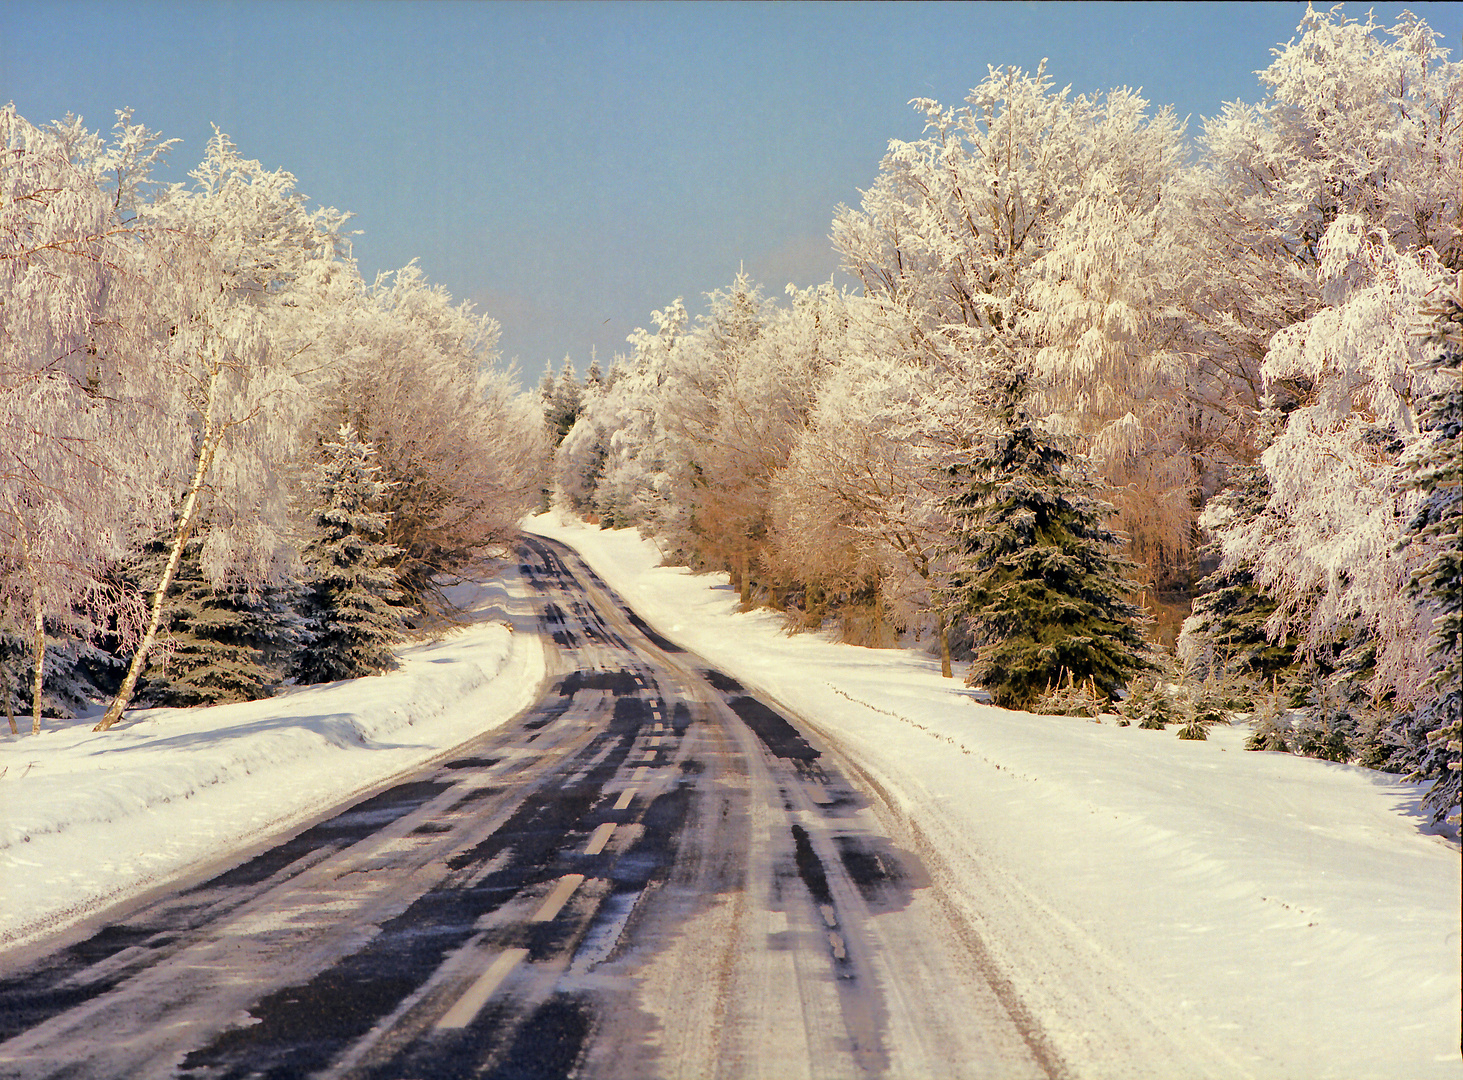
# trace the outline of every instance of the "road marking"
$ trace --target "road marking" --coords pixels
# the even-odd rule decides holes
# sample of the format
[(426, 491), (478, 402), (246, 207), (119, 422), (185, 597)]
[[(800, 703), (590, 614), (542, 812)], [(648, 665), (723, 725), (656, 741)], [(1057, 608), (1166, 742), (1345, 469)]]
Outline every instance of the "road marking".
[(646, 768), (642, 766), (634, 769), (631, 776), (632, 783), (638, 783), (644, 780)]
[(615, 823), (607, 822), (597, 827), (584, 850), (584, 855), (596, 855), (602, 852), (614, 831), (616, 827)]
[(627, 809), (636, 794), (636, 790), (633, 786), (624, 790), (612, 809), (619, 810)]
[(472, 1022), (490, 997), (513, 970), (529, 954), (526, 948), (512, 948), (501, 953), (488, 968), (436, 1024), (437, 1029), (463, 1029)]
[(660, 746), (662, 740), (660, 735), (651, 735), (647, 741), (647, 746), (652, 747), (656, 747)]
[(545, 899), (530, 921), (535, 923), (552, 921), (558, 914), (575, 891), (584, 881), (584, 875), (575, 873), (562, 877)]

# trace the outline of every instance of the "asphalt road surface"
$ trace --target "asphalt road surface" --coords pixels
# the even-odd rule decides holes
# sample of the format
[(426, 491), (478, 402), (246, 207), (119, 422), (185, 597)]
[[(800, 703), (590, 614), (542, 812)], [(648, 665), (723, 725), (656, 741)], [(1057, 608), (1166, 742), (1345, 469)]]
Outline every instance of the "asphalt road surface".
[(0, 1077), (124, 1078), (793, 1077), (1039, 1077), (1065, 1074), (1016, 996), (985, 962), (978, 929), (962, 923), (898, 835), (898, 814), (829, 746), (732, 680), (653, 632), (565, 546), (529, 538), (521, 567), (537, 592), (544, 629), (553, 642), (546, 695), (513, 722), (307, 827), (100, 919), (67, 939), (0, 957)]

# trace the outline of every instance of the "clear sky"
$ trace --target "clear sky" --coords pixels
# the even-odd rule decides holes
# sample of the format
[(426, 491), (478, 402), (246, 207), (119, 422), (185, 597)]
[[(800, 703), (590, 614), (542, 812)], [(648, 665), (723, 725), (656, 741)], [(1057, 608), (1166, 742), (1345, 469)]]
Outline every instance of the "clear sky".
[[(229, 134), (245, 156), (291, 171), (312, 201), (355, 213), (355, 255), (366, 278), (418, 258), (428, 277), (503, 323), (503, 349), (534, 383), (545, 362), (571, 355), (582, 371), (594, 346), (603, 362), (625, 349), (625, 336), (679, 295), (695, 313), (705, 292), (729, 284), (741, 263), (770, 293), (827, 280), (838, 263), (827, 239), (833, 209), (871, 184), (889, 139), (918, 139), (923, 125), (906, 102), (919, 95), (957, 105), (992, 64), (1034, 68), (1044, 56), (1055, 80), (1081, 93), (1127, 84), (1197, 124), (1228, 100), (1260, 100), (1256, 75), (1304, 15), (1304, 4), (1031, 3), (889, 4), (374, 2), (9, 3), (0, 1), (0, 95), (36, 124), (77, 112), (93, 128), (109, 129), (120, 106), (163, 135), (180, 138), (167, 179), (179, 180), (200, 158), (213, 123)], [(1457, 50), (1463, 31), (1463, 4), (1410, 4)], [(1375, 4), (1377, 22), (1389, 26), (1404, 4)], [(1347, 13), (1364, 19), (1367, 5), (1347, 4)]]

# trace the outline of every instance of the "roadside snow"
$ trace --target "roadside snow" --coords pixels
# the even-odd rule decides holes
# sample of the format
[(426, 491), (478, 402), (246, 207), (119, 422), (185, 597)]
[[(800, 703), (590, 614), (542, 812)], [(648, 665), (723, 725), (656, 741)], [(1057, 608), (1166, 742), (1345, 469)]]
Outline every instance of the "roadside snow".
[(657, 630), (808, 719), (886, 794), (912, 826), (922, 855), (1076, 1076), (1463, 1078), (1460, 1056), (1460, 862), (1456, 831), (1432, 829), (1419, 809), (1420, 788), (1367, 770), (1280, 754), (1244, 752), (1244, 729), (1216, 729), (1206, 743), (1076, 718), (1031, 716), (980, 704), (922, 655), (837, 645), (815, 635), (787, 636), (772, 612), (740, 613), (725, 575), (692, 576), (685, 568), (662, 567), (657, 549), (631, 530), (606, 531), (548, 514), (528, 520), (530, 530), (567, 542)]
[(453, 599), (473, 621), (435, 641), (402, 647), (399, 669), (380, 676), (289, 690), (271, 699), (209, 708), (148, 710), (129, 714), (122, 724), (103, 734), (91, 731), (97, 716), (53, 722), (39, 736), (5, 737), (0, 765), (0, 948), (29, 941), (264, 834), (285, 828), (506, 721), (536, 698), (544, 673), (544, 648), (515, 566), (487, 585), (457, 585)]

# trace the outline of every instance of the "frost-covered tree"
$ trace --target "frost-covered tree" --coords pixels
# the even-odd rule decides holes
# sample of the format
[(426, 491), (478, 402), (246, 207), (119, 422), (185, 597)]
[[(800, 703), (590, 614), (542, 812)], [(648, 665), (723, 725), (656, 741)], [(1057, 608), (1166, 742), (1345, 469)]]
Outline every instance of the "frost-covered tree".
[(1173, 237), (1182, 220), (1163, 198), (1178, 167), (1179, 130), (1167, 110), (1150, 119), (1144, 116), (1145, 102), (1130, 95), (1114, 95), (1108, 99), (1105, 128), (1125, 114), (1122, 130), (1106, 133), (1128, 145), (1094, 171), (1053, 230), (1048, 249), (1035, 264), (1029, 288), (1030, 321), (1039, 343), (1033, 364), (1034, 405), (1047, 415), (1051, 428), (1072, 435), (1106, 481), (1124, 531), (1133, 539), (1133, 557), (1148, 568), (1150, 579), (1169, 585), (1185, 580), (1192, 551), (1194, 496), (1213, 455), (1203, 410), (1190, 397), (1191, 357), (1179, 349), (1178, 309), (1173, 291), (1180, 251)]
[(1113, 482), (1132, 493), (1124, 496), (1124, 524), (1154, 562), (1180, 564), (1189, 542), (1193, 480), (1183, 411), (1173, 400), (1183, 381), (1184, 360), (1170, 348), (1171, 221), (1162, 211), (1165, 180), (1181, 155), (1180, 131), (1169, 109), (1150, 115), (1142, 98), (1126, 89), (1088, 97), (1057, 88), (1042, 66), (1034, 73), (993, 67), (958, 110), (922, 98), (913, 103), (927, 118), (927, 137), (913, 143), (894, 141), (858, 211), (840, 206), (833, 223), (833, 240), (909, 361), (932, 369), (951, 390), (932, 403), (929, 424), (946, 423), (943, 441), (957, 450), (968, 437), (970, 407), (952, 391), (963, 386), (977, 393), (992, 363), (1034, 374), (1032, 404), (1094, 452)]
[(558, 484), (571, 506), (586, 506), (606, 527), (638, 526), (661, 537), (671, 546), (690, 534), (685, 459), (678, 457), (664, 419), (669, 382), (680, 363), (690, 317), (680, 297), (664, 309), (652, 311), (653, 333), (640, 327), (629, 336), (632, 353), (614, 368), (606, 389), (586, 403), (586, 410), (560, 448), (557, 463)]
[(1402, 483), (1399, 457), (1418, 440), (1414, 401), (1439, 386), (1442, 377), (1419, 368), (1426, 357), (1413, 329), (1443, 273), (1430, 247), (1414, 254), (1397, 250), (1385, 230), (1347, 213), (1333, 222), (1318, 247), (1325, 305), (1311, 317), (1276, 334), (1260, 373), (1271, 383), (1305, 381), (1311, 388), (1305, 403), (1290, 412), (1283, 429), (1261, 457), (1270, 495), (1261, 514), (1214, 522), (1225, 574), (1245, 567), (1275, 605), (1264, 626), (1272, 642), (1294, 633), (1301, 653), (1335, 671), (1340, 649), (1365, 645), (1372, 655), (1359, 682), (1376, 701), (1393, 696), (1404, 710), (1416, 699), (1427, 672), (1422, 660), (1427, 628), (1406, 592), (1416, 554), (1397, 546), (1419, 498)]
[[(1260, 78), (1270, 91), (1258, 107), (1234, 104), (1205, 126), (1202, 167), (1188, 177), (1193, 241), (1184, 291), (1192, 314), (1185, 331), (1213, 377), (1238, 392), (1231, 414), (1240, 418), (1274, 399), (1287, 411), (1284, 427), (1272, 441), (1265, 424), (1248, 424), (1250, 447), (1262, 449), (1264, 505), (1258, 512), (1230, 513), (1230, 496), (1215, 501), (1203, 520), (1214, 532), (1223, 559), (1214, 580), (1245, 585), (1250, 615), (1265, 612), (1264, 633), (1272, 649), (1297, 648), (1296, 692), (1307, 712), (1302, 752), (1351, 753), (1366, 763), (1411, 769), (1418, 739), (1404, 730), (1415, 704), (1425, 700), (1427, 616), (1407, 593), (1421, 553), (1397, 544), (1417, 505), (1401, 463), (1418, 452), (1417, 404), (1440, 387), (1413, 329), (1446, 267), (1457, 267), (1459, 249), (1463, 81), (1427, 24), (1407, 13), (1388, 31), (1344, 18), (1338, 9), (1308, 15)], [(1225, 614), (1203, 599), (1185, 639), (1217, 645)]]
[(756, 560), (767, 530), (766, 480), (784, 455), (771, 431), (778, 403), (757, 392), (756, 382), (775, 371), (783, 357), (761, 340), (774, 314), (760, 287), (742, 271), (729, 288), (708, 294), (708, 310), (678, 351), (678, 362), (669, 368), (663, 390), (661, 420), (674, 455), (670, 462), (681, 480), (688, 513), (685, 535), (668, 538), (690, 552), (698, 565), (729, 572), (744, 604), (750, 602)]
[(118, 721), (131, 698), (161, 625), (166, 600), (186, 546), (199, 524), (203, 498), (210, 495), (208, 529), (202, 533), (201, 566), (212, 582), (267, 583), (293, 554), (286, 534), (290, 513), (281, 474), (298, 456), (298, 442), (327, 358), (314, 349), (313, 299), (339, 274), (341, 213), (326, 209), (310, 210), (294, 189), (294, 176), (242, 158), (226, 135), (216, 132), (199, 167), (190, 173), (195, 186), (175, 185), (152, 203), (139, 207), (139, 219), (150, 226), (156, 255), (165, 265), (153, 303), (161, 340), (162, 404), (173, 423), (168, 433), (169, 452), (184, 463), (169, 539), (169, 557), (153, 590), (149, 618), (120, 689), (96, 729), (104, 731)]
[[(123, 112), (110, 142), (86, 131), (76, 117), (39, 129), (0, 108), (0, 629), (25, 638), (31, 671), (25, 681), (38, 727), (42, 698), (53, 703), (93, 667), (94, 639), (132, 660), (101, 729), (118, 721), (167, 622), (211, 625), (220, 611), (268, 619), (297, 554), (291, 495), (322, 410), (333, 428), (355, 404), (378, 423), (400, 481), (389, 495), (404, 501), (391, 526), (402, 531), (403, 573), (415, 582), (502, 539), (538, 488), (545, 454), (540, 419), (506, 373), (487, 371), (496, 325), (456, 310), (413, 271), (366, 290), (345, 254), (341, 213), (307, 207), (289, 174), (243, 159), (225, 136), (217, 132), (190, 183), (152, 193), (148, 173), (167, 145)], [(144, 582), (120, 571), (142, 539), (162, 529), (167, 553)], [(203, 577), (190, 577), (187, 618), (164, 610), (185, 558)], [(216, 663), (174, 663), (170, 677), (201, 678)], [(376, 370), (379, 379), (347, 378)]]
[(571, 508), (596, 514), (603, 525), (637, 524), (696, 568), (728, 571), (747, 604), (759, 593), (775, 599), (797, 584), (785, 581), (786, 564), (775, 559), (771, 534), (776, 479), (806, 424), (824, 371), (837, 361), (845, 328), (844, 298), (830, 286), (801, 290), (788, 287), (786, 306), (770, 301), (744, 272), (727, 288), (709, 293), (706, 313), (693, 326), (681, 302), (653, 314), (657, 332), (638, 331), (630, 337), (633, 352), (594, 393), (586, 394), (584, 414), (559, 448), (557, 466), (560, 491)]
[(1180, 175), (1186, 227), (1177, 234), (1187, 268), (1178, 290), (1188, 314), (1182, 332), (1201, 369), (1189, 393), (1227, 423), (1220, 435), (1238, 461), (1250, 460), (1258, 451), (1248, 444), (1249, 418), (1261, 409), (1266, 393), (1281, 394), (1286, 405), (1306, 399), (1311, 390), (1305, 377), (1267, 382), (1260, 371), (1274, 334), (1313, 315), (1322, 304), (1319, 268), (1322, 238), (1340, 215), (1356, 215), (1367, 227), (1380, 226), (1402, 252), (1430, 247), (1451, 267), (1459, 257), (1459, 159), (1463, 131), (1459, 71), (1426, 23), (1406, 12), (1389, 31), (1344, 17), (1339, 6), (1326, 11), (1308, 10), (1293, 39), (1275, 50), (1275, 60), (1259, 76), (1268, 93), (1257, 106), (1235, 101), (1202, 125), (1199, 167)]
[(767, 300), (745, 274), (739, 274), (730, 287), (708, 295), (708, 311), (680, 346), (663, 384), (661, 414), (669, 477), (687, 492), (689, 515), (684, 536), (668, 538), (691, 553), (700, 566), (728, 570), (746, 605), (760, 588), (779, 594), (782, 587), (773, 581), (771, 553), (774, 481), (808, 422), (822, 375), (840, 357), (845, 329), (844, 299), (830, 285), (801, 291), (789, 286), (786, 306)]
[(383, 540), (390, 516), (381, 509), (391, 485), (381, 478), (374, 448), (361, 440), (350, 424), (341, 425), (335, 441), (326, 441), (317, 474), (319, 504), (314, 513), (317, 536), (305, 549), (304, 558), (309, 581), (301, 603), (308, 645), (298, 653), (294, 673), (299, 683), (319, 683), (380, 673), (397, 666), (391, 647), (403, 640), (405, 611), (392, 566), (400, 550)]
[(109, 629), (128, 642), (138, 630), (136, 599), (114, 588), (107, 569), (125, 554), (131, 529), (165, 514), (171, 456), (157, 444), (169, 421), (159, 407), (159, 364), (150, 331), (156, 264), (148, 255), (148, 233), (133, 218), (151, 167), (169, 145), (121, 112), (112, 142), (105, 142), (72, 117), (42, 129), (32, 126), (8, 106), (0, 110), (0, 615), (31, 642), (33, 730), (39, 730), (49, 631), (90, 641)]
[[(1178, 644), (1189, 678), (1197, 680), (1227, 676), (1248, 677), (1268, 682), (1295, 664), (1296, 641), (1292, 635), (1277, 636), (1267, 628), (1277, 603), (1256, 583), (1250, 565), (1230, 561), (1198, 582), (1191, 615), (1185, 622)], [(1271, 493), (1264, 467), (1255, 465), (1237, 468), (1225, 490), (1209, 501), (1198, 521), (1201, 527), (1214, 532), (1232, 530), (1254, 522), (1266, 511)]]
[(380, 276), (365, 298), (325, 337), (326, 344), (339, 358), (336, 379), (325, 390), (317, 424), (326, 438), (345, 421), (375, 447), (384, 480), (390, 484), (382, 509), (390, 515), (385, 540), (400, 549), (397, 567), (399, 585), (419, 607), (435, 596), (434, 576), (499, 548), (515, 534), (517, 520), (538, 502), (550, 451), (539, 401), (519, 391), (514, 371), (497, 367), (498, 323), (454, 302), (444, 288), (430, 285), (415, 263), (393, 274)]
[(1463, 290), (1455, 279), (1451, 295), (1446, 295), (1434, 320), (1427, 344), (1441, 349), (1441, 354), (1424, 368), (1443, 377), (1443, 384), (1426, 399), (1419, 424), (1423, 434), (1402, 464), (1412, 472), (1407, 482), (1423, 499), (1404, 535), (1403, 543), (1426, 559), (1414, 573), (1407, 592), (1433, 617), (1427, 655), (1430, 670), (1413, 715), (1401, 723), (1413, 779), (1434, 781), (1424, 801), (1437, 820), (1458, 812), (1463, 765), (1463, 377)]
[(557, 446), (567, 434), (582, 411), (584, 388), (580, 385), (571, 359), (566, 355), (557, 379), (553, 374), (551, 365), (547, 366), (540, 388), (540, 396), (543, 403), (544, 415), (553, 445)]
[(1016, 376), (1001, 411), (1006, 430), (986, 439), (959, 473), (965, 489), (948, 500), (947, 510), (955, 520), (955, 548), (949, 588), (952, 601), (969, 620), (979, 648), (968, 679), (989, 689), (997, 705), (1025, 709), (1048, 690), (1070, 680), (1089, 681), (1104, 698), (1151, 666), (1140, 630), (1142, 611), (1132, 602), (1134, 565), (1121, 554), (1122, 538), (1107, 525), (1114, 508), (1097, 498), (1095, 482), (1084, 478), (1060, 438), (1044, 431), (1023, 406), (1021, 380)]
[(844, 357), (822, 380), (815, 408), (776, 481), (775, 532), (779, 561), (811, 591), (810, 613), (831, 615), (842, 623), (848, 640), (878, 639), (879, 633), (850, 633), (859, 620), (859, 598), (872, 605), (874, 630), (931, 629), (946, 677), (952, 675), (947, 612), (935, 598), (946, 566), (942, 553), (949, 541), (950, 522), (943, 504), (951, 489), (944, 469), (945, 446), (929, 432), (930, 403), (939, 399), (937, 381), (927, 367), (907, 362), (878, 329), (878, 320), (853, 314), (843, 344)]

